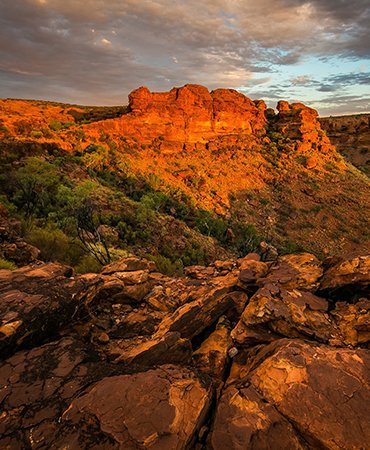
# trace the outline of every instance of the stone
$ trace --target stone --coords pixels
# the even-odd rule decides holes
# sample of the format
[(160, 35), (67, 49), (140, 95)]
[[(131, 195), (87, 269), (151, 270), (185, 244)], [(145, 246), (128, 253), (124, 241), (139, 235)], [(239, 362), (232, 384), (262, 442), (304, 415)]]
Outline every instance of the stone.
[(348, 345), (356, 346), (363, 345), (369, 346), (370, 340), (370, 300), (366, 299), (361, 299), (354, 304), (347, 304), (343, 302), (336, 302), (336, 308), (331, 313), (341, 333), (343, 341)]
[(17, 349), (35, 346), (41, 343), (43, 339), (55, 337), (60, 329), (69, 323), (81, 305), (78, 295), (82, 290), (84, 284), (71, 277), (72, 272), (70, 268), (56, 263), (47, 263), (28, 266), (12, 271), (8, 270), (0, 270), (0, 350), (3, 357), (14, 353)]
[[(145, 372), (104, 378), (72, 402), (62, 415), (60, 436), (56, 441), (56, 447), (75, 448), (78, 441), (80, 448), (89, 448), (89, 437), (93, 437), (94, 445), (101, 448), (118, 448), (132, 450), (140, 448), (163, 449), (182, 449), (191, 448), (204, 421), (210, 405), (212, 390), (201, 382), (191, 370), (167, 365)], [(109, 443), (105, 444), (109, 435)]]
[(209, 448), (215, 450), (270, 449), (302, 450), (306, 448), (301, 441), (295, 432), (294, 427), (276, 409), (273, 405), (266, 402), (252, 386), (248, 386), (248, 381), (237, 386), (229, 386), (223, 392), (219, 402), (215, 415), (215, 419), (209, 439)]
[(230, 324), (226, 317), (221, 317), (217, 323), (215, 331), (211, 333), (209, 337), (204, 340), (199, 348), (192, 354), (195, 366), (201, 371), (211, 376), (222, 380), (227, 366), (229, 350), (232, 348), (233, 342), (230, 336)]
[(349, 260), (342, 261), (328, 269), (324, 274), (321, 280), (319, 289), (320, 295), (327, 296), (335, 300), (337, 299), (346, 301), (355, 300), (360, 297), (370, 295), (370, 256), (360, 256)]
[(19, 352), (3, 362), (0, 368), (0, 398), (2, 402), (2, 411), (0, 415), (0, 448), (15, 450), (23, 448), (53, 448), (55, 438), (59, 426), (58, 422), (61, 415), (69, 405), (70, 401), (93, 382), (111, 373), (109, 367), (104, 367), (97, 361), (88, 361), (89, 357), (93, 359), (90, 351), (80, 340), (69, 337), (65, 337), (59, 341), (50, 343), (30, 350)]
[(113, 274), (117, 272), (130, 272), (145, 271), (152, 272), (156, 270), (156, 267), (154, 262), (139, 258), (135, 257), (127, 257), (114, 262), (110, 264), (103, 267), (101, 273), (105, 275), (109, 275)]
[(324, 345), (317, 345), (298, 340), (281, 340), (266, 347), (256, 356), (248, 378), (250, 383), (268, 403), (273, 405), (294, 427), (297, 433), (304, 438), (309, 447), (334, 449), (353, 448), (366, 448), (370, 439), (370, 431), (367, 423), (370, 412), (369, 370), (370, 358), (369, 352), (361, 349), (353, 350), (332, 348)]
[(300, 254), (296, 254), (280, 256), (270, 270), (267, 276), (259, 280), (258, 285), (262, 286), (267, 283), (274, 283), (287, 290), (294, 289), (314, 291), (318, 288), (320, 279), (323, 274), (323, 269), (319, 260), (314, 255), (307, 253)]
[(258, 290), (254, 296), (250, 299), (237, 325), (232, 331), (231, 336), (239, 345), (250, 345), (257, 341), (268, 341), (277, 339), (277, 336), (309, 338), (327, 343), (332, 339), (339, 340), (339, 331), (329, 314), (327, 301), (309, 292), (296, 290), (288, 291), (272, 284), (268, 284)]
[(199, 335), (203, 330), (209, 327), (231, 308), (235, 307), (235, 298), (230, 295), (235, 286), (237, 279), (235, 275), (231, 274), (223, 277), (214, 278), (212, 283), (207, 283), (207, 285), (199, 287), (190, 291), (192, 300), (179, 307), (176, 311), (165, 317), (160, 324), (155, 336), (162, 336), (168, 332), (179, 332), (183, 338), (191, 339), (195, 336)]

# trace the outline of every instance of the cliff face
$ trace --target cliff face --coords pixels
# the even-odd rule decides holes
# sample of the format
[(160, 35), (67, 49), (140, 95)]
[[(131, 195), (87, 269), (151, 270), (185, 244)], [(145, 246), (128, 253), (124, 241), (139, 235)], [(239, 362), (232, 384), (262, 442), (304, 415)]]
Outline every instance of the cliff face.
[(163, 150), (199, 147), (210, 143), (224, 145), (229, 143), (233, 145), (245, 145), (245, 136), (257, 142), (266, 136), (271, 125), (275, 130), (297, 143), (296, 149), (302, 152), (313, 150), (326, 152), (332, 148), (328, 139), (322, 131), (316, 111), (300, 103), (290, 104), (284, 100), (278, 103), (278, 113), (275, 117), (267, 114), (265, 102), (258, 100), (253, 101), (237, 91), (229, 89), (219, 89), (209, 92), (205, 87), (197, 85), (186, 85), (180, 88), (175, 88), (168, 92), (152, 93), (144, 86), (129, 94), (129, 113), (121, 116), (120, 118), (92, 124), (88, 127), (92, 132), (102, 127), (107, 133), (117, 133), (129, 139), (132, 138), (148, 145), (155, 145)]
[[(162, 147), (177, 147), (181, 148), (185, 143), (196, 144), (204, 144), (220, 136), (231, 135), (264, 135), (267, 124), (265, 116), (266, 104), (262, 101), (253, 101), (237, 91), (229, 89), (218, 89), (209, 93), (207, 88), (197, 85), (186, 85), (180, 88), (175, 88), (168, 92), (158, 93), (152, 93), (146, 87), (142, 87), (132, 92), (129, 96), (129, 113), (120, 118), (105, 122), (103, 126), (106, 131), (118, 132), (125, 136), (138, 139), (145, 144), (151, 144), (155, 140), (159, 139), (166, 142)], [(93, 124), (91, 128), (96, 128), (97, 124)]]

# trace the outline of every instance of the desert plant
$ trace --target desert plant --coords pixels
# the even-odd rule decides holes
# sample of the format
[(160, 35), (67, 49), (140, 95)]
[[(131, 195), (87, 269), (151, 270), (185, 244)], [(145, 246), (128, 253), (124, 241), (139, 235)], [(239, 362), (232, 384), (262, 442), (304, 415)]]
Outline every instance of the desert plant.
[(0, 270), (15, 270), (17, 268), (15, 264), (14, 263), (7, 260), (3, 258), (0, 258)]

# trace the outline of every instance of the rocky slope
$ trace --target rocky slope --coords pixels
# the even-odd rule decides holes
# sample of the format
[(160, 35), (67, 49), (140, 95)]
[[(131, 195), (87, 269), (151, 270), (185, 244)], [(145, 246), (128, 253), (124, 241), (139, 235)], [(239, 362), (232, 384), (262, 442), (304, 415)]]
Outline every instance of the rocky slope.
[(370, 439), (368, 421), (370, 411), (369, 374), (370, 305), (369, 300), (370, 258), (365, 256), (346, 260), (329, 260), (322, 264), (311, 254), (277, 256), (262, 250), (259, 254), (250, 254), (239, 260), (217, 261), (209, 267), (196, 266), (187, 268), (185, 277), (173, 278), (158, 273), (153, 262), (133, 257), (123, 259), (104, 267), (101, 273), (75, 276), (70, 268), (54, 263), (35, 263), (13, 271), (0, 269), (0, 309), (1, 383), (0, 448), (5, 449), (177, 449), (292, 449), (365, 449)]
[[(119, 187), (136, 179), (143, 180), (156, 193), (164, 193), (176, 201), (180, 198), (190, 207), (202, 210), (227, 223), (225, 229), (234, 228), (220, 237), (207, 222), (201, 228), (206, 235), (216, 237), (221, 245), (232, 251), (237, 247), (238, 238), (233, 237), (238, 226), (253, 225), (259, 234), (281, 249), (289, 250), (303, 248), (322, 256), (333, 255), (354, 255), (365, 252), (369, 244), (369, 217), (363, 212), (369, 209), (370, 187), (368, 178), (342, 157), (329, 140), (319, 122), (317, 112), (299, 103), (290, 105), (286, 102), (279, 102), (277, 114), (261, 101), (253, 101), (233, 90), (220, 89), (210, 92), (202, 86), (188, 85), (164, 93), (153, 93), (144, 87), (130, 93), (128, 110), (117, 117), (119, 110), (103, 115), (104, 120), (82, 123), (79, 114), (90, 115), (86, 109), (75, 106), (5, 100), (0, 102), (1, 137), (0, 150), (13, 161), (21, 154), (23, 158), (34, 151), (52, 163), (56, 154), (64, 177), (87, 176), (71, 165), (79, 158), (88, 170), (88, 176), (96, 181), (103, 172), (104, 180), (115, 178)], [(185, 221), (188, 226), (194, 227), (194, 218), (176, 215), (172, 206), (165, 213)], [(60, 152), (65, 152), (61, 166)], [(128, 192), (136, 190), (129, 186)]]
[(346, 116), (330, 117), (320, 118), (321, 125), (326, 132), (332, 142), (341, 154), (357, 167), (369, 176), (370, 156), (370, 114), (358, 114), (360, 115)]

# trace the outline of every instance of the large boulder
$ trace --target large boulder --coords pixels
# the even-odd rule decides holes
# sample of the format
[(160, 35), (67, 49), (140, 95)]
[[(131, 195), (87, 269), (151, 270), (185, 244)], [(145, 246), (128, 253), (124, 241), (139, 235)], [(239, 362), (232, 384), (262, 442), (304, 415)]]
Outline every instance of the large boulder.
[(13, 271), (7, 270), (0, 270), (0, 353), (4, 357), (20, 348), (34, 346), (40, 343), (44, 339), (49, 339), (57, 334), (60, 328), (68, 324), (76, 313), (80, 305), (78, 294), (82, 289), (83, 284), (73, 278), (71, 269), (56, 263), (47, 263), (28, 266)]
[(66, 337), (59, 341), (51, 343), (26, 351), (20, 351), (2, 363), (0, 370), (0, 399), (2, 403), (2, 411), (0, 415), (0, 448), (9, 450), (49, 448), (54, 448), (53, 443), (59, 427), (58, 421), (61, 415), (75, 396), (82, 390), (86, 389), (90, 384), (111, 373), (109, 367), (99, 363), (89, 349), (79, 340), (70, 337)]
[(250, 299), (237, 325), (232, 332), (232, 338), (240, 345), (250, 345), (259, 341), (267, 341), (279, 338), (280, 336), (309, 338), (328, 343), (332, 339), (339, 339), (337, 328), (328, 311), (328, 301), (316, 296), (310, 292), (294, 290), (288, 291), (272, 284), (267, 284), (262, 288)]
[(191, 371), (187, 369), (168, 365), (141, 373), (104, 378), (73, 401), (61, 417), (61, 433), (55, 444), (57, 448), (91, 448), (92, 444), (97, 448), (136, 450), (140, 448), (161, 449), (191, 449), (198, 432), (205, 420), (210, 405), (212, 390)]
[(336, 450), (347, 448), (359, 449), (367, 448), (370, 437), (370, 432), (367, 423), (370, 412), (369, 372), (370, 356), (367, 351), (340, 349), (317, 345), (298, 340), (283, 340), (264, 347), (259, 347), (246, 358), (244, 364), (231, 370), (233, 376), (228, 386), (223, 393), (217, 410), (210, 441), (213, 449), (224, 448), (239, 449), (245, 448), (252, 449), (273, 448), (278, 450), (283, 449), (324, 448)]

